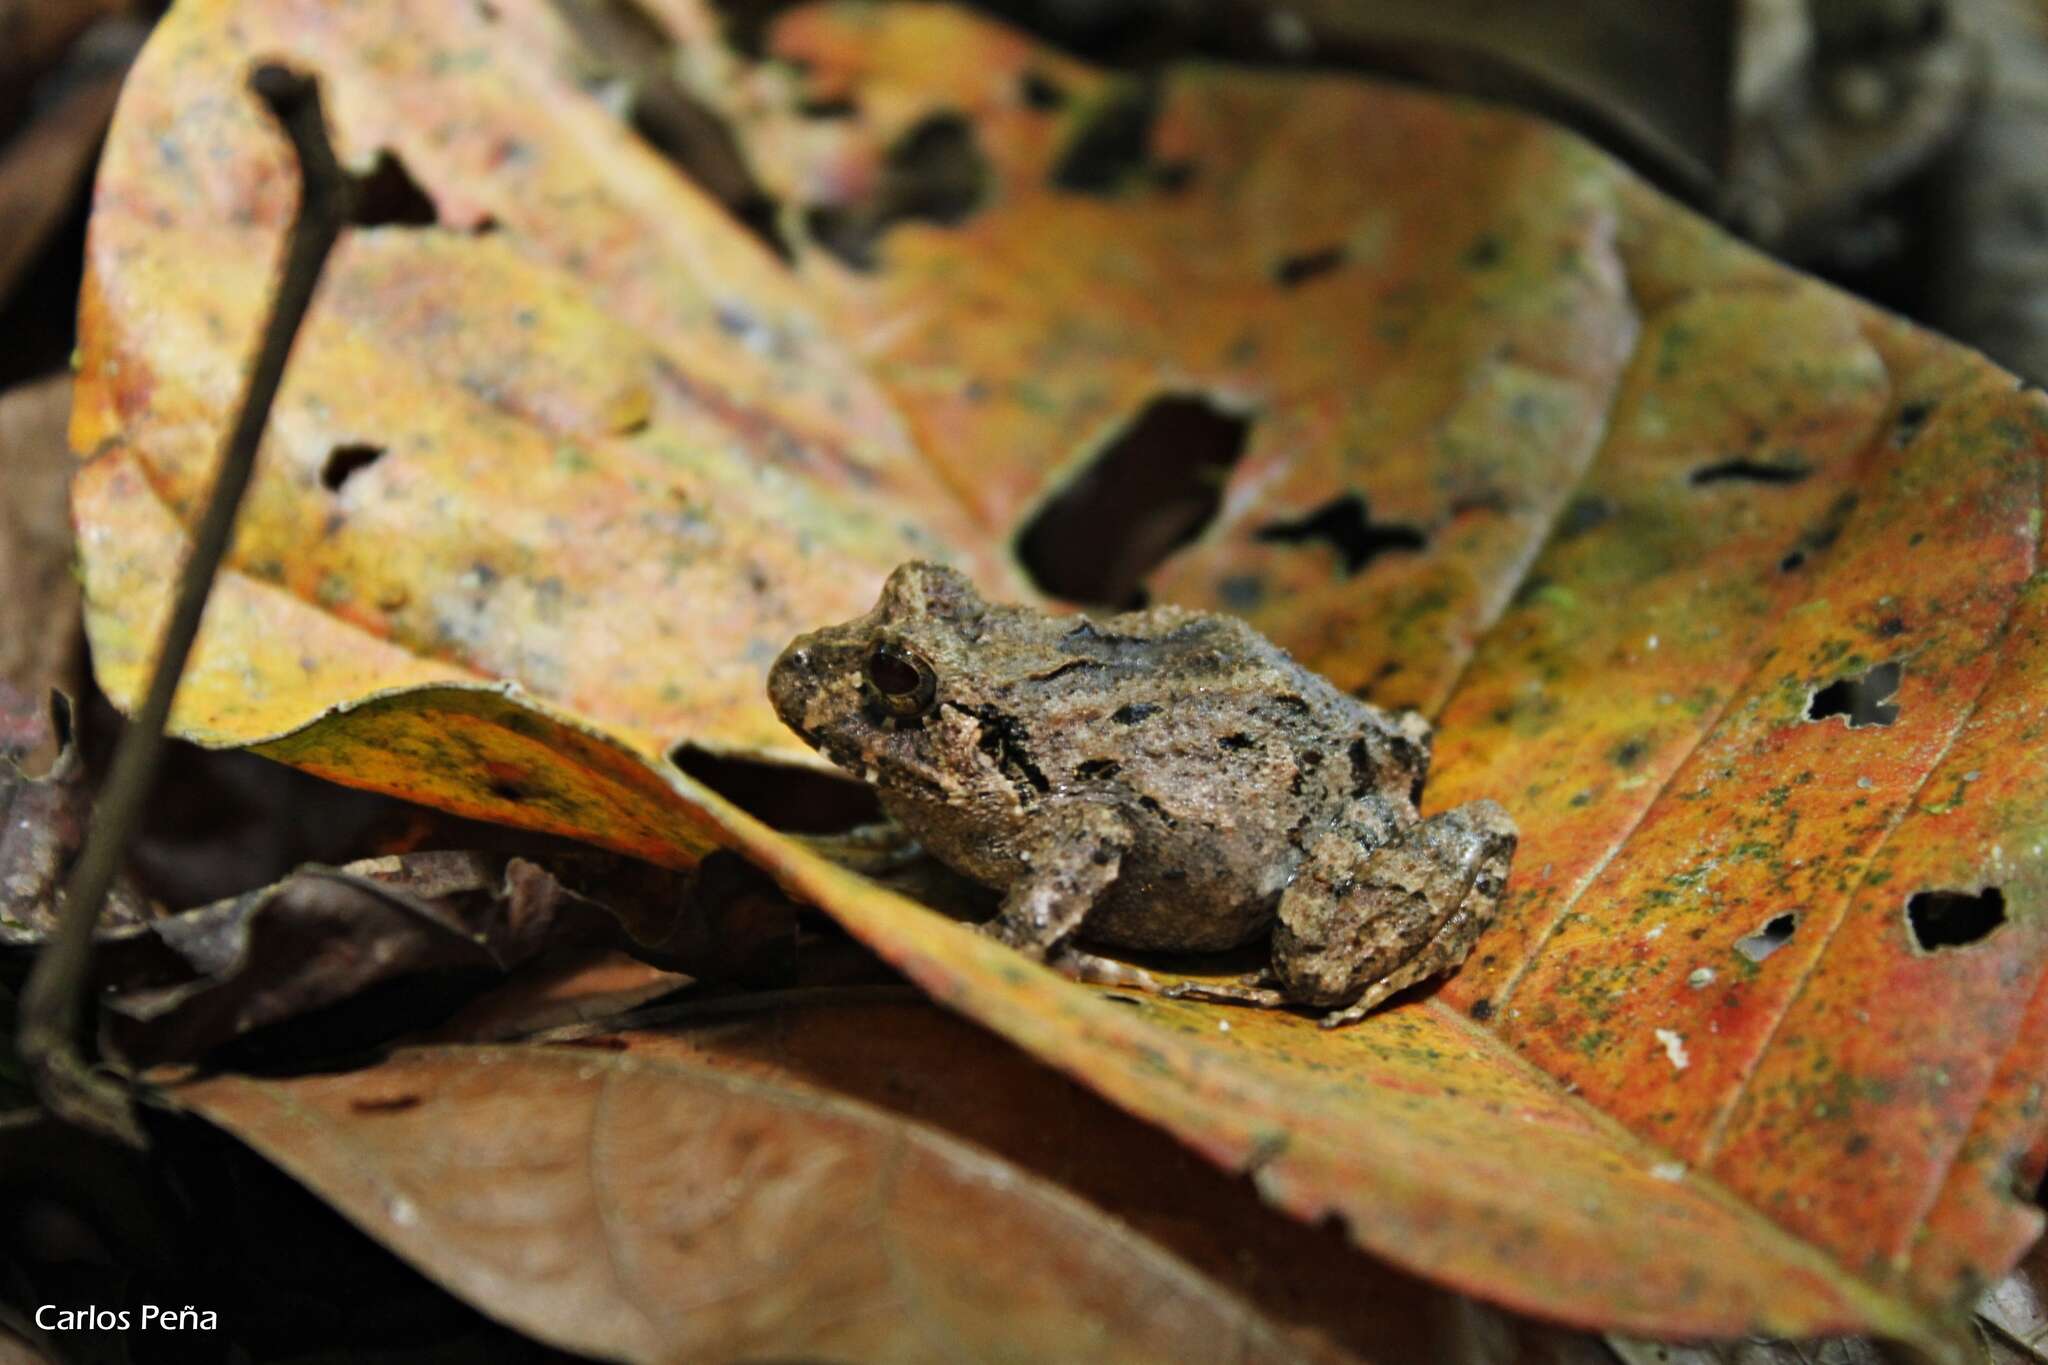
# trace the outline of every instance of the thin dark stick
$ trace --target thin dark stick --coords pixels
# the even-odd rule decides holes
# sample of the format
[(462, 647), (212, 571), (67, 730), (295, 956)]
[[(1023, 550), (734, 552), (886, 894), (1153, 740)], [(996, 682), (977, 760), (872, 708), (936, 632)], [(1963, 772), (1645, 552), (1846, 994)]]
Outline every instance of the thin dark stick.
[(249, 87), (265, 102), (291, 139), (301, 166), (302, 194), (282, 273), (239, 410), (183, 570), (147, 695), (134, 714), (117, 747), (107, 785), (69, 884), (57, 930), (39, 954), (21, 998), (18, 1047), (46, 1107), (58, 1117), (140, 1145), (142, 1140), (126, 1087), (90, 1068), (80, 1049), (84, 988), (98, 916), (148, 798), (162, 752), (163, 728), (252, 473), (255, 456), (295, 338), (328, 256), (347, 218), (350, 186), (328, 142), (317, 87), (309, 77), (268, 64), (252, 73)]

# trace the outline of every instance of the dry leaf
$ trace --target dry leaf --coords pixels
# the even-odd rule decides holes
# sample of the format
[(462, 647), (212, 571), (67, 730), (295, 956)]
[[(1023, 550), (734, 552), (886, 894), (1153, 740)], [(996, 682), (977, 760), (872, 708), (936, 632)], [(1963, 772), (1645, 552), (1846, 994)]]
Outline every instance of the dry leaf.
[(1242, 1303), (1074, 1197), (955, 1140), (865, 1107), (792, 1086), (768, 1085), (677, 1060), (585, 1049), (472, 1047), (407, 1050), (368, 1070), (285, 1081), (223, 1076), (177, 1088), (174, 1099), (250, 1143), (461, 1297), (541, 1340), (599, 1356), (636, 1361), (761, 1359), (1294, 1361), (1315, 1358), (1286, 1346)]
[[(778, 63), (752, 66), (711, 44), (689, 0), (661, 11), (792, 223), (792, 268), (666, 167), (582, 87), (550, 9), (524, 0), (352, 10), (208, 0), (179, 7), (145, 53), (111, 138), (90, 255), (76, 441), (98, 447), (77, 491), (95, 659), (111, 695), (135, 692), (292, 205), (290, 154), (239, 90), (253, 54), (293, 56), (323, 78), (341, 144), (397, 204), (346, 243), (289, 376), (247, 521), (180, 700), (179, 727), (335, 778), (685, 866), (719, 843), (745, 851), (933, 994), (1234, 1169), (1300, 1218), (1339, 1217), (1359, 1244), (1464, 1290), (1559, 1319), (1659, 1336), (1873, 1332), (1931, 1341), (2037, 1234), (2042, 1050), (2048, 610), (2038, 559), (2043, 406), (1982, 360), (1771, 264), (1653, 195), (1584, 144), (1520, 117), (1361, 82), (1183, 66), (1149, 84), (1113, 79), (961, 12), (922, 6), (793, 10), (767, 37)], [(1502, 920), (1448, 987), (1334, 1034), (1292, 1015), (1103, 998), (809, 855), (660, 760), (674, 743), (808, 760), (767, 718), (760, 672), (793, 629), (852, 614), (896, 556), (952, 551), (1000, 598), (1018, 592), (986, 541), (1086, 522), (1115, 471), (1118, 433), (1165, 427), (1219, 450), (1213, 522), (1147, 581), (1159, 596), (1240, 611), (1340, 684), (1440, 715), (1431, 806), (1496, 796), (1525, 836)]]

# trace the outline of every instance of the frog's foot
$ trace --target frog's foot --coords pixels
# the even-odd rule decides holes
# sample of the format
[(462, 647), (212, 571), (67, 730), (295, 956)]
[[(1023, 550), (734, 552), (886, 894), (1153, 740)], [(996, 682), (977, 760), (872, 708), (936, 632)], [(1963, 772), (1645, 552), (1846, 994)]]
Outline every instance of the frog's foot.
[(1087, 913), (1115, 880), (1132, 837), (1127, 823), (1105, 805), (1070, 806), (1048, 818), (1021, 855), (1027, 871), (1009, 886), (997, 918), (982, 928), (991, 936), (1042, 961), (1079, 928)]
[(1162, 991), (1167, 998), (1200, 1000), (1209, 1002), (1247, 1005), (1268, 1008), (1282, 1008), (1293, 1003), (1280, 988), (1277, 976), (1269, 968), (1244, 976), (1234, 983), (1220, 983), (1184, 981)]
[(1088, 984), (1114, 986), (1157, 995), (1171, 995), (1171, 990), (1142, 968), (1063, 945), (1047, 957), (1047, 964), (1071, 979)]
[(1479, 801), (1416, 823), (1385, 844), (1361, 840), (1338, 828), (1312, 847), (1308, 867), (1282, 897), (1274, 937), (1274, 964), (1291, 999), (1332, 1009), (1320, 1021), (1325, 1028), (1356, 1022), (1392, 995), (1459, 966), (1496, 913), (1516, 841), (1514, 825), (1494, 802)]

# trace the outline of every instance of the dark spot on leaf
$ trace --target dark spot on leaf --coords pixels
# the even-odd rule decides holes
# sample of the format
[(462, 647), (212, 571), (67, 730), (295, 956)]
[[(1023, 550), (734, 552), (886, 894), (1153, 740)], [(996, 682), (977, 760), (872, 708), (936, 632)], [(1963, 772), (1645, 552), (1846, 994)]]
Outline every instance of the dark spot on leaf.
[(861, 782), (820, 771), (718, 755), (686, 742), (673, 747), (667, 757), (676, 767), (753, 816), (778, 829), (804, 833), (830, 833), (879, 822), (884, 816), (873, 789)]
[(520, 785), (507, 779), (499, 779), (491, 782), (488, 788), (489, 794), (496, 799), (511, 803), (521, 803), (528, 799), (529, 793)]
[(1222, 737), (1219, 741), (1220, 746), (1226, 750), (1243, 751), (1257, 747), (1256, 741), (1249, 736), (1241, 733), (1236, 733)]
[(1055, 189), (1093, 195), (1113, 195), (1148, 167), (1150, 137), (1159, 107), (1158, 87), (1153, 82), (1145, 81), (1122, 86), (1088, 112), (1059, 158), (1050, 176)]
[(1385, 552), (1418, 552), (1427, 545), (1427, 536), (1414, 526), (1398, 523), (1376, 523), (1371, 519), (1366, 499), (1355, 492), (1341, 495), (1298, 520), (1267, 523), (1254, 533), (1258, 541), (1294, 545), (1321, 543), (1337, 551), (1345, 577), (1353, 576)]
[(1934, 401), (1922, 399), (1903, 403), (1898, 410), (1892, 435), (1892, 442), (1895, 448), (1902, 448), (1909, 444), (1919, 435), (1935, 408)]
[(1923, 952), (1968, 946), (1983, 940), (2007, 920), (2005, 900), (2001, 888), (1986, 887), (1976, 894), (1941, 890), (1914, 893), (1907, 901), (1906, 915), (1915, 945)]
[(1561, 540), (1568, 540), (1584, 534), (1611, 519), (1614, 509), (1607, 500), (1596, 495), (1581, 495), (1570, 502), (1559, 520), (1558, 535)]
[(1120, 770), (1120, 763), (1112, 759), (1100, 758), (1088, 760), (1080, 764), (1076, 770), (1077, 775), (1085, 779), (1098, 780), (1114, 777)]
[(320, 483), (331, 492), (339, 492), (350, 477), (373, 464), (387, 452), (384, 447), (367, 444), (347, 444), (334, 447), (323, 464), (320, 473)]
[(1697, 487), (1719, 482), (1744, 481), (1786, 486), (1802, 481), (1812, 475), (1811, 467), (1796, 460), (1776, 464), (1740, 458), (1698, 468), (1690, 475), (1690, 482)]
[(1273, 276), (1277, 284), (1285, 288), (1293, 288), (1340, 268), (1346, 258), (1346, 248), (1340, 244), (1289, 256), (1281, 260), (1274, 268)]
[(1489, 1000), (1483, 999), (1473, 1003), (1470, 1012), (1470, 1017), (1475, 1021), (1484, 1023), (1490, 1020), (1495, 1012), (1495, 1005)]
[(381, 149), (371, 169), (366, 175), (354, 178), (349, 220), (353, 226), (364, 228), (395, 226), (419, 227), (435, 225), (440, 219), (435, 205), (410, 174), (402, 160), (390, 148)]
[(1140, 999), (1126, 994), (1114, 992), (1102, 992), (1101, 998), (1124, 1005), (1142, 1008), (1145, 1002)]
[(1895, 615), (1886, 618), (1877, 625), (1875, 633), (1882, 638), (1895, 638), (1904, 633), (1906, 627), (1902, 617)]
[(1892, 700), (1902, 677), (1902, 667), (1894, 661), (1875, 666), (1860, 676), (1839, 679), (1812, 693), (1807, 710), (1807, 719), (1817, 721), (1839, 715), (1845, 717), (1849, 727), (1889, 726), (1897, 719), (1899, 708)]
[(1612, 760), (1616, 766), (1626, 769), (1632, 768), (1642, 760), (1648, 749), (1647, 743), (1639, 737), (1629, 739), (1620, 745), (1613, 751)]
[(401, 1112), (415, 1108), (422, 1103), (422, 1097), (416, 1094), (405, 1093), (385, 1095), (361, 1095), (351, 1098), (349, 1106), (352, 1111), (365, 1114)]
[(1826, 550), (1835, 543), (1859, 501), (1857, 493), (1849, 492), (1836, 497), (1820, 521), (1802, 535), (1799, 542), (1780, 562), (1780, 571), (1791, 572), (1803, 567), (1810, 555)]
[(1054, 111), (1064, 106), (1067, 101), (1066, 93), (1056, 82), (1038, 71), (1025, 71), (1019, 81), (1019, 92), (1024, 103), (1030, 108), (1042, 111)]
[(1217, 513), (1227, 475), (1245, 447), (1249, 429), (1247, 418), (1223, 411), (1202, 396), (1157, 397), (1095, 457), (1091, 464), (1033, 516), (1018, 536), (1017, 556), (1042, 590), (1071, 601), (1127, 607), (1139, 604), (1142, 580), (1173, 552), (1198, 537)]
[(1124, 725), (1134, 725), (1159, 712), (1162, 708), (1157, 705), (1146, 703), (1129, 703), (1119, 708), (1111, 717), (1114, 722)]
[(1192, 183), (1195, 172), (1195, 164), (1186, 160), (1159, 163), (1152, 171), (1150, 178), (1152, 185), (1162, 193), (1170, 195), (1181, 193)]
[(1499, 263), (1505, 254), (1505, 245), (1497, 234), (1487, 233), (1475, 240), (1467, 249), (1462, 258), (1465, 265), (1473, 269), (1485, 269)]
[(847, 119), (858, 113), (859, 103), (849, 95), (842, 94), (830, 97), (807, 98), (797, 102), (796, 111), (803, 118), (825, 121)]
[(1736, 952), (1755, 964), (1762, 962), (1792, 939), (1797, 929), (1797, 913), (1787, 912), (1773, 917), (1754, 932), (1737, 941), (1734, 947)]
[(951, 227), (965, 220), (982, 205), (989, 179), (989, 168), (970, 123), (955, 113), (932, 113), (904, 132), (888, 150), (876, 190), (863, 201), (812, 206), (805, 217), (812, 238), (851, 268), (865, 272), (878, 268), (877, 244), (886, 231), (899, 223), (916, 220)]

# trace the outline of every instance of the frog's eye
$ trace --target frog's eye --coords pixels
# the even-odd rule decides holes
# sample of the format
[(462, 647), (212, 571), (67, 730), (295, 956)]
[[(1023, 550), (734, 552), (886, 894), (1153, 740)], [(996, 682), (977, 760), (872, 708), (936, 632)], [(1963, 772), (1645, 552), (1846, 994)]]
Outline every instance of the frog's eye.
[(882, 642), (873, 647), (866, 660), (866, 678), (884, 707), (895, 716), (906, 717), (920, 715), (929, 710), (936, 700), (937, 680), (931, 665), (919, 654), (905, 646), (891, 642)]

